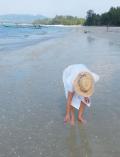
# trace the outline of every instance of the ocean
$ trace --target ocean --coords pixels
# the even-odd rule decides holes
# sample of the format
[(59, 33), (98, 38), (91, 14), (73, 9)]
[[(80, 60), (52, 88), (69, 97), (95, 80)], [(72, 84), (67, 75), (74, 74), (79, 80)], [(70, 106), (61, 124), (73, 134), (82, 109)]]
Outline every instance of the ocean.
[(69, 28), (53, 26), (49, 26), (33, 27), (28, 26), (30, 25), (23, 27), (24, 26), (18, 27), (14, 25), (8, 25), (10, 26), (4, 25), (0, 25), (0, 51), (11, 51), (15, 50), (32, 45), (37, 44), (37, 43), (52, 39), (58, 38), (59, 37), (65, 33), (66, 33), (71, 29)]

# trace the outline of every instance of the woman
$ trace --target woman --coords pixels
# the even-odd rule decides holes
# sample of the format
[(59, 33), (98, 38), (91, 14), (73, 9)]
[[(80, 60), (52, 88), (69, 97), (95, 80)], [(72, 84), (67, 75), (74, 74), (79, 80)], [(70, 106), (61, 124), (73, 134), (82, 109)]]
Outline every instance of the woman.
[(69, 122), (70, 120), (71, 125), (74, 125), (75, 118), (74, 113), (74, 108), (78, 109), (78, 120), (83, 123), (87, 122), (84, 120), (83, 115), (85, 108), (86, 104), (88, 106), (90, 106), (91, 102), (90, 100), (90, 96), (93, 94), (94, 90), (94, 83), (98, 81), (99, 80), (99, 76), (96, 74), (90, 71), (85, 65), (81, 64), (74, 64), (76, 65), (71, 65), (66, 68), (63, 73), (63, 81), (65, 90), (65, 94), (67, 99), (66, 110), (66, 114), (64, 120), (65, 122)]

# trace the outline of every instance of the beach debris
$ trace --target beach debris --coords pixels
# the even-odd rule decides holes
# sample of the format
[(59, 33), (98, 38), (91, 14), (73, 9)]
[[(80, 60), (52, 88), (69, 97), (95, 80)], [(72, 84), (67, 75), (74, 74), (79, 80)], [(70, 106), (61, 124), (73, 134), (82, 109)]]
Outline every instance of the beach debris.
[(95, 136), (95, 138), (98, 138), (98, 136)]
[(88, 31), (86, 30), (84, 30), (84, 33), (88, 33)]
[(42, 152), (40, 152), (40, 155), (42, 155)]
[(33, 138), (30, 136), (27, 138), (30, 140)]

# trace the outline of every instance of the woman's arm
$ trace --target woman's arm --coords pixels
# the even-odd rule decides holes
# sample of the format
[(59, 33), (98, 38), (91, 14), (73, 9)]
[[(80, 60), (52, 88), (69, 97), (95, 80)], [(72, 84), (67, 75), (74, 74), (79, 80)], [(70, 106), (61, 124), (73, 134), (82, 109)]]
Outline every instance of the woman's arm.
[(66, 107), (66, 113), (64, 121), (67, 122), (70, 120), (70, 108), (72, 100), (74, 93), (75, 92), (68, 92), (68, 97)]

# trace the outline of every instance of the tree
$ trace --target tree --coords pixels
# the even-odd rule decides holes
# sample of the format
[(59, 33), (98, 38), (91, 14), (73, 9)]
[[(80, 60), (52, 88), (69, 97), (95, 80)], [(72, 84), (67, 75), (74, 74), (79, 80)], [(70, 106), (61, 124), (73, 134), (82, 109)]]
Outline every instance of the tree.
[(86, 22), (85, 20), (85, 25), (90, 25), (88, 26), (95, 25), (105, 25), (116, 26), (120, 26), (120, 7), (116, 7), (115, 9), (115, 7), (111, 7), (109, 11), (104, 13), (100, 15), (99, 14), (95, 14), (93, 10), (89, 10), (87, 13)]

